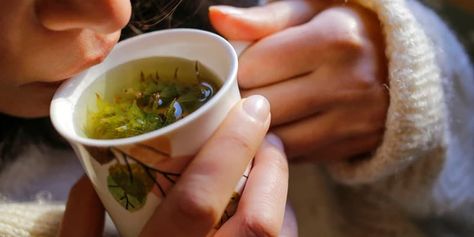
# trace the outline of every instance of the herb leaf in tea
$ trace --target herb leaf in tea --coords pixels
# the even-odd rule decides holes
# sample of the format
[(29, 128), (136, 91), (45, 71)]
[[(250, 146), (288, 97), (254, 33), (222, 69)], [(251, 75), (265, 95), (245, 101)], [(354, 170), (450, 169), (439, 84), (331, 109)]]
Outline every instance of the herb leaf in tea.
[(171, 75), (162, 75), (157, 71), (150, 73), (139, 72), (137, 83), (123, 89), (113, 96), (113, 101), (107, 101), (98, 94), (96, 94), (96, 99), (97, 111), (88, 111), (85, 132), (88, 137), (99, 139), (109, 139), (129, 137), (138, 135), (155, 130), (170, 124), (188, 115), (197, 109), (209, 100), (214, 94), (217, 89), (218, 81), (213, 78), (204, 77), (201, 71), (204, 67), (197, 61), (193, 63), (187, 59), (192, 66), (191, 69), (194, 70), (193, 74), (181, 72), (180, 67), (176, 67)]

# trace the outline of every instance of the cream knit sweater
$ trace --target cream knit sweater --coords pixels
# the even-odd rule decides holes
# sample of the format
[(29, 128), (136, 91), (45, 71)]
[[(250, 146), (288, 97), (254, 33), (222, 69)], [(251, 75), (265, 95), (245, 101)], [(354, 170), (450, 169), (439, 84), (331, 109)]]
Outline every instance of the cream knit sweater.
[(375, 152), (374, 156), (356, 163), (343, 162), (327, 166), (326, 171), (332, 178), (321, 182), (325, 184), (321, 186), (319, 192), (331, 193), (328, 197), (320, 200), (316, 207), (329, 207), (331, 214), (327, 215), (326, 226), (318, 225), (317, 229), (329, 236), (474, 236), (474, 81), (473, 68), (462, 48), (452, 34), (434, 13), (415, 1), (405, 0), (359, 0), (357, 2), (376, 12), (382, 24), (387, 43), (386, 54), (389, 60), (389, 74), (390, 100), (383, 143)]
[[(456, 236), (474, 236), (474, 83), (473, 68), (460, 45), (442, 22), (430, 11), (415, 1), (405, 0), (357, 0), (360, 4), (376, 12), (382, 24), (387, 43), (386, 54), (389, 61), (389, 75), (390, 101), (383, 144), (377, 150), (374, 156), (357, 163), (342, 162), (325, 167), (332, 179), (324, 181), (327, 185), (317, 192), (326, 192), (331, 197), (318, 204), (330, 208), (333, 214), (324, 226), (315, 222), (323, 233), (331, 233), (330, 236), (453, 236), (442, 234), (447, 231)], [(0, 236), (53, 236), (59, 223), (63, 206), (50, 204), (29, 204), (0, 202)], [(307, 205), (302, 202), (294, 205)]]

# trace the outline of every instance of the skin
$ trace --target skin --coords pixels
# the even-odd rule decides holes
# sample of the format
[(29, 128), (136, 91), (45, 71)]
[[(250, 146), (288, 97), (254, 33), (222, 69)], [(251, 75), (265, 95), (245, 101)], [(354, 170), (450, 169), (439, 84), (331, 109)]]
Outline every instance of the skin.
[[(381, 142), (388, 103), (388, 94), (386, 89), (387, 67), (383, 51), (384, 47), (379, 23), (374, 15), (365, 10), (350, 4), (330, 5), (325, 1), (308, 1), (296, 0), (271, 4), (267, 6), (248, 9), (226, 8), (210, 8), (210, 19), (217, 30), (229, 39), (255, 40), (257, 42), (240, 57), (239, 83), (244, 90), (242, 95), (262, 94), (270, 100), (273, 115), (272, 130), (282, 138), (290, 158), (317, 160), (349, 159), (373, 151)], [(0, 40), (0, 69), (2, 73), (0, 80), (0, 112), (21, 117), (39, 117), (48, 115), (49, 103), (54, 92), (62, 81), (101, 61), (117, 41), (120, 28), (125, 25), (130, 16), (130, 3), (126, 0), (101, 0), (93, 3), (76, 0), (61, 1), (53, 0), (23, 1), (6, 1), (0, 10), (1, 16), (6, 20), (0, 21), (0, 28), (4, 31)]]
[(288, 157), (294, 161), (305, 161), (328, 162), (344, 159), (352, 159), (375, 150), (382, 141), (386, 114), (389, 102), (387, 80), (387, 63), (385, 58), (382, 31), (376, 16), (368, 10), (349, 4), (329, 4), (329, 1), (296, 0), (277, 2), (264, 6), (246, 9), (218, 6), (210, 8), (210, 20), (219, 33), (232, 40), (250, 40), (255, 42), (239, 57), (239, 84), (243, 89), (243, 96), (258, 94), (265, 96), (272, 106), (272, 131), (282, 138)]
[[(281, 141), (274, 135), (265, 135), (270, 123), (269, 103), (261, 96), (253, 96), (237, 104), (216, 132), (204, 146), (196, 156), (163, 202), (157, 209), (145, 226), (140, 236), (256, 236), (297, 236), (293, 212), (289, 211), (285, 212), (288, 178), (288, 166)], [(104, 209), (87, 178), (83, 178), (72, 189), (65, 213), (59, 236), (102, 236), (104, 217)], [(214, 227), (219, 220), (233, 192), (235, 185), (240, 178), (246, 167), (254, 156), (254, 164), (235, 215), (216, 231)], [(258, 111), (260, 115), (256, 118), (248, 113), (249, 105), (252, 111)], [(255, 97), (261, 99), (256, 102)]]
[(0, 112), (21, 117), (43, 117), (48, 115), (50, 102), (53, 94), (62, 81), (103, 60), (104, 58), (119, 39), (121, 28), (126, 25), (131, 13), (131, 8), (128, 0), (112, 0), (88, 1), (71, 0), (61, 1), (52, 0), (32, 1), (3, 1), (0, 11), (1, 18), (0, 27), (2, 34), (0, 38), (0, 70), (2, 74), (0, 80)]
[[(388, 103), (388, 95), (385, 85), (387, 76), (382, 33), (376, 17), (366, 10), (350, 4), (327, 4), (328, 1), (308, 1), (296, 0), (271, 4), (267, 6), (248, 9), (214, 7), (210, 9), (210, 20), (220, 33), (230, 39), (254, 40), (254, 44), (243, 53), (240, 61), (239, 80), (244, 96), (263, 94), (271, 103), (271, 130), (282, 138), (289, 156), (294, 159), (318, 161), (324, 160), (349, 159), (374, 150), (381, 142)], [(0, 27), (3, 32), (0, 42), (0, 67), (2, 74), (0, 81), (0, 112), (22, 117), (47, 117), (51, 97), (62, 81), (103, 60), (118, 39), (120, 30), (130, 18), (130, 3), (126, 0), (98, 0), (93, 2), (74, 0), (42, 0), (32, 1), (8, 1), (2, 5)], [(142, 236), (155, 235), (158, 227), (171, 235), (188, 234), (185, 226), (194, 233), (207, 234), (217, 220), (232, 192), (232, 184), (243, 171), (243, 167), (256, 153), (256, 167), (250, 176), (259, 177), (250, 180), (236, 215), (216, 234), (224, 236), (278, 235), (284, 218), (285, 207), (287, 179), (283, 152), (262, 141), (270, 121), (258, 127), (250, 120), (237, 119), (240, 112), (235, 112), (218, 131), (223, 137), (211, 139), (197, 156), (169, 197), (160, 207), (144, 230)], [(74, 190), (90, 189), (90, 184), (83, 180), (73, 189), (61, 230), (64, 236), (71, 236), (74, 231), (87, 228), (76, 228), (77, 216), (89, 216), (103, 213), (92, 191), (88, 202), (78, 204)], [(103, 219), (99, 218), (83, 218), (86, 226), (98, 226), (90, 229), (100, 233)], [(243, 133), (237, 137), (228, 132), (236, 127), (243, 128), (248, 126), (253, 133)], [(223, 161), (218, 155), (228, 154), (230, 149), (237, 158)], [(208, 189), (193, 191), (197, 181), (207, 183)], [(270, 177), (280, 177), (277, 182)], [(268, 204), (262, 207), (256, 202)], [(216, 184), (214, 180), (224, 180)]]
[[(191, 163), (165, 201), (157, 208), (156, 212), (145, 227), (141, 236), (145, 237), (166, 233), (165, 236), (200, 236), (210, 234), (231, 197), (234, 188), (250, 161), (255, 157), (254, 169), (250, 173), (248, 183), (240, 201), (241, 205), (234, 216), (218, 231), (211, 235), (222, 236), (250, 236), (263, 234), (277, 237), (282, 229), (291, 236), (297, 236), (294, 215), (289, 211), (285, 214), (288, 179), (288, 166), (281, 142), (275, 135), (266, 136), (270, 123), (270, 106), (264, 97), (256, 96), (240, 101), (214, 135), (204, 146)], [(0, 112), (14, 116), (30, 118), (47, 116), (51, 99), (55, 91), (62, 82), (91, 66), (101, 62), (119, 39), (121, 28), (125, 26), (130, 17), (131, 9), (129, 0), (97, 0), (93, 1), (73, 0), (18, 0), (14, 1), (3, 1), (0, 10), (0, 28), (2, 32), (0, 39)], [(102, 236), (104, 218), (104, 209), (87, 178), (83, 178), (71, 189), (59, 236)], [(290, 230), (281, 226), (290, 226)], [(228, 159), (222, 159), (225, 155)]]
[[(244, 96), (259, 94), (263, 95), (270, 101), (272, 117), (271, 128), (284, 141), (285, 149), (293, 160), (320, 161), (330, 162), (336, 160), (356, 158), (362, 154), (373, 152), (382, 140), (386, 114), (389, 102), (387, 86), (387, 63), (385, 58), (382, 31), (376, 16), (367, 10), (351, 4), (331, 4), (327, 1), (294, 0), (273, 3), (265, 6), (246, 9), (219, 6), (210, 8), (210, 19), (217, 31), (229, 39), (236, 40), (250, 40), (255, 42), (240, 56), (238, 80)], [(222, 227), (222, 232), (237, 227), (234, 231), (224, 232), (223, 236), (261, 236), (276, 236), (275, 228), (262, 228), (252, 223), (271, 218), (251, 218), (256, 212), (241, 216), (247, 208), (247, 204), (242, 204), (239, 208), (237, 215)], [(202, 225), (194, 226), (191, 233), (176, 232), (176, 230), (186, 231), (185, 228), (171, 228), (167, 226), (158, 226), (166, 231), (168, 235), (205, 235), (216, 219), (214, 210), (209, 203), (204, 208), (186, 207), (198, 219), (202, 219)], [(150, 223), (143, 233), (155, 233), (153, 228)], [(170, 207), (172, 211), (179, 209), (179, 203)], [(246, 223), (243, 228), (239, 225), (229, 225), (236, 222)], [(285, 221), (284, 226), (291, 226), (291, 221)], [(271, 225), (276, 225), (271, 221), (265, 222)], [(175, 227), (182, 226), (177, 221)], [(263, 190), (265, 185), (257, 187)], [(179, 210), (176, 218), (180, 218)], [(281, 233), (285, 233), (285, 227)]]

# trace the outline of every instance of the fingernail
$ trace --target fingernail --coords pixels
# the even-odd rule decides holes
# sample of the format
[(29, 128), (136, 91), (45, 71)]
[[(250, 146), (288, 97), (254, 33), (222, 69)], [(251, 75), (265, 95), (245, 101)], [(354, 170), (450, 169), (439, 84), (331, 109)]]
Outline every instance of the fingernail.
[(258, 95), (254, 95), (249, 97), (244, 100), (242, 106), (245, 112), (250, 116), (258, 121), (262, 122), (266, 121), (269, 115), (270, 111), (270, 107), (269, 103), (266, 99), (265, 97)]
[(209, 9), (209, 11), (217, 11), (223, 14), (228, 15), (239, 15), (243, 14), (243, 13), (242, 9), (234, 7), (228, 6), (211, 6)]
[(267, 142), (271, 144), (281, 151), (284, 152), (284, 147), (283, 143), (280, 138), (276, 135), (272, 133), (268, 133), (265, 138)]

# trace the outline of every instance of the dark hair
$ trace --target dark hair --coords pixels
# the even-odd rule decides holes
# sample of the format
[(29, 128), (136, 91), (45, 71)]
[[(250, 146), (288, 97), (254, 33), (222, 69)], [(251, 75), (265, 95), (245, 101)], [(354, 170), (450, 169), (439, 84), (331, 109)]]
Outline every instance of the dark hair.
[(131, 0), (133, 11), (131, 19), (127, 27), (122, 32), (122, 39), (130, 37), (139, 34), (166, 28), (197, 28), (210, 31), (214, 31), (207, 17), (209, 6), (218, 4), (227, 5), (231, 5), (241, 7), (249, 7), (257, 4), (259, 0)]
[[(122, 32), (122, 38), (127, 38), (139, 34), (153, 31), (161, 29), (182, 27), (201, 28), (208, 28), (209, 24), (202, 23), (201, 21), (206, 18), (201, 16), (203, 10), (207, 9), (206, 4), (207, 1), (191, 0), (132, 0), (132, 15), (128, 25)], [(195, 17), (199, 19), (199, 21), (194, 21)]]

